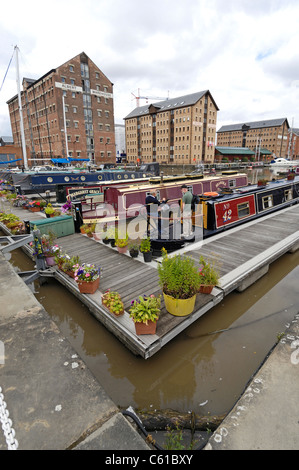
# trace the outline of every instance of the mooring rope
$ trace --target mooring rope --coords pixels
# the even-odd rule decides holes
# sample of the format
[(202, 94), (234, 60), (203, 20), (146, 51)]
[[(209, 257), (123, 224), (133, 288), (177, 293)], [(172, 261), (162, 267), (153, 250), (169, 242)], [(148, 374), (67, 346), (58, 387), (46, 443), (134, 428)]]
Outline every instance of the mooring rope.
[(1, 385), (0, 387), (0, 420), (4, 434), (4, 435), (7, 445), (8, 450), (17, 450), (18, 446), (18, 442), (15, 438), (15, 431), (12, 427), (12, 421), (9, 417), (9, 412), (7, 409), (7, 405), (5, 401), (4, 400), (4, 394), (3, 396)]

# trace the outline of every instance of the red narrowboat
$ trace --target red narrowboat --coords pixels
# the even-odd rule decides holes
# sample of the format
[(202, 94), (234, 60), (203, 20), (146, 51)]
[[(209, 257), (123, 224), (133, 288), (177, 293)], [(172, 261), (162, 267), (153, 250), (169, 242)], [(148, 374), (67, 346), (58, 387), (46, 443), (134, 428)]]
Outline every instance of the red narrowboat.
[(294, 180), (283, 179), (270, 182), (263, 186), (251, 185), (233, 190), (229, 193), (221, 192), (216, 196), (202, 195), (201, 200), (203, 207), (203, 237), (205, 238), (221, 231), (257, 218), (299, 202), (299, 176), (296, 176)]
[(104, 189), (104, 202), (114, 208), (116, 217), (129, 218), (135, 217), (140, 209), (144, 206), (146, 197), (152, 189), (155, 189), (159, 200), (166, 199), (170, 203), (177, 203), (182, 197), (181, 187), (184, 183), (193, 194), (202, 194), (208, 192), (219, 192), (223, 189), (232, 189), (248, 185), (247, 175), (235, 172), (228, 172), (219, 176), (203, 176), (200, 178), (188, 178), (167, 182), (163, 180), (158, 183), (156, 181), (143, 184), (135, 184), (131, 186), (122, 187), (118, 186), (111, 186)]

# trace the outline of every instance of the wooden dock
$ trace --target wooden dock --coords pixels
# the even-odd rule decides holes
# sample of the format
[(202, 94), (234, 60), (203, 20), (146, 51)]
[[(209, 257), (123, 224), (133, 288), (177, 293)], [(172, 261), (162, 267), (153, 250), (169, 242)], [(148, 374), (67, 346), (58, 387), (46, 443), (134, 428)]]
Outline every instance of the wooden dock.
[[(267, 272), (270, 264), (285, 253), (299, 249), (299, 204), (237, 227), (198, 243), (191, 244), (179, 251), (193, 257), (198, 266), (200, 254), (208, 258), (215, 254), (219, 258), (221, 275), (219, 286), (209, 295), (198, 293), (194, 312), (187, 317), (174, 317), (167, 312), (162, 301), (162, 310), (155, 335), (136, 336), (133, 320), (129, 316), (128, 311), (132, 301), (140, 295), (160, 294), (157, 267), (159, 260), (145, 264), (140, 254), (135, 260), (128, 254), (119, 254), (116, 249), (78, 233), (60, 238), (56, 242), (70, 256), (79, 255), (82, 262), (93, 263), (101, 267), (102, 271), (99, 290), (93, 295), (80, 294), (75, 281), (54, 267), (55, 278), (68, 289), (86, 305), (94, 316), (132, 352), (146, 359), (152, 356), (174, 338), (217, 304), (227, 295), (234, 290), (242, 291)], [(125, 312), (122, 317), (116, 318), (109, 313), (102, 304), (100, 295), (108, 289), (119, 292), (124, 302)], [(27, 213), (27, 220), (33, 215), (36, 220), (36, 214)], [(13, 212), (20, 216), (18, 209), (12, 208)]]

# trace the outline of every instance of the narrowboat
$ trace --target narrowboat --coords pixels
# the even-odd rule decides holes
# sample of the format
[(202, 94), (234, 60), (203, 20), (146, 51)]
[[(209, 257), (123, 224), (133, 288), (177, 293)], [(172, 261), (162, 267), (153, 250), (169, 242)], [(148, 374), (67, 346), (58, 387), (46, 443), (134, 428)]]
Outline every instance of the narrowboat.
[(251, 185), (229, 191), (222, 191), (218, 194), (213, 196), (202, 194), (200, 200), (202, 205), (203, 221), (203, 239), (233, 227), (292, 205), (299, 202), (299, 176), (295, 176), (293, 180), (283, 179), (272, 181), (263, 186)]
[(169, 204), (179, 202), (182, 197), (181, 187), (184, 183), (192, 194), (203, 194), (207, 192), (218, 192), (225, 188), (231, 189), (246, 186), (248, 182), (247, 174), (231, 171), (227, 172), (223, 172), (222, 175), (208, 176), (200, 176), (196, 175), (193, 179), (190, 175), (183, 178), (172, 177), (173, 181), (167, 181), (160, 178), (160, 183), (154, 178), (147, 183), (139, 184), (124, 187), (116, 186), (107, 186), (104, 190), (104, 202), (113, 208), (116, 217), (122, 217), (127, 219), (136, 217), (139, 209), (144, 206), (146, 197), (152, 189), (156, 190), (158, 200), (166, 199)]
[(151, 177), (159, 174), (159, 163), (142, 164), (138, 171), (131, 171), (128, 169), (110, 169), (98, 171), (80, 170), (73, 170), (69, 171), (66, 169), (46, 171), (24, 171), (14, 172), (7, 170), (0, 172), (0, 178), (5, 180), (14, 187), (18, 187), (23, 193), (41, 192), (45, 192), (46, 190), (55, 191), (59, 188), (72, 185), (93, 184), (111, 181), (132, 181), (136, 179), (142, 179), (146, 181)]

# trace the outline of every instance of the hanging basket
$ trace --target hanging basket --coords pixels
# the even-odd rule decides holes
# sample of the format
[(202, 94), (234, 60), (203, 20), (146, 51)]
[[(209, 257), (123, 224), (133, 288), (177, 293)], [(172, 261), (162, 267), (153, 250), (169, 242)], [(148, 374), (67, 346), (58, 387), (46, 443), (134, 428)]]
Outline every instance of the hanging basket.
[(94, 281), (89, 282), (81, 281), (82, 282), (78, 281), (77, 282), (80, 293), (87, 294), (94, 294), (97, 290), (99, 286), (100, 278), (98, 278)]

